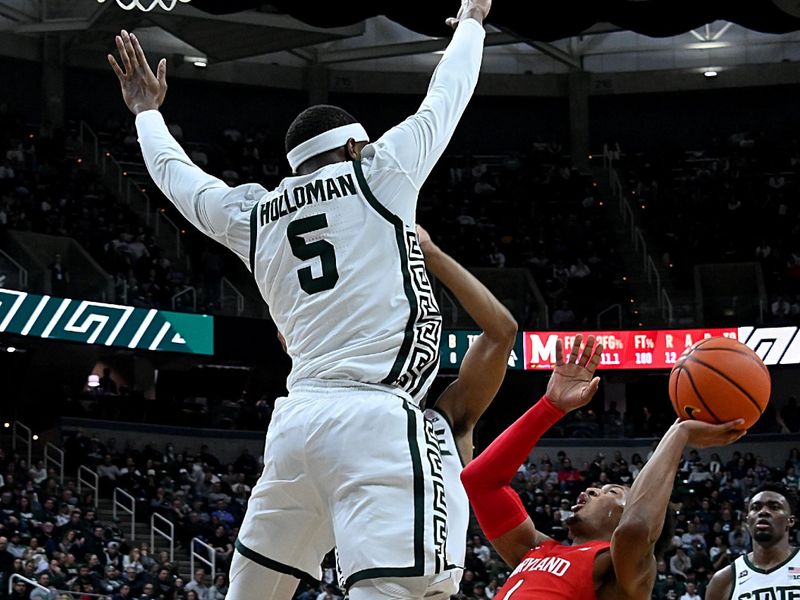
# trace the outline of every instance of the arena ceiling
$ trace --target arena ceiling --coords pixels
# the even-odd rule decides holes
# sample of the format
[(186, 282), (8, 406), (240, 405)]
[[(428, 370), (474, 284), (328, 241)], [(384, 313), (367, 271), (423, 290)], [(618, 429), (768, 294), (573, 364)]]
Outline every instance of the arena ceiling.
[[(276, 0), (266, 3), (255, 0), (195, 0), (179, 4), (171, 13), (156, 9), (149, 13), (122, 10), (111, 0), (100, 3), (96, 0), (1, 0), (0, 5), (0, 32), (27, 39), (44, 36), (58, 36), (67, 55), (73, 50), (101, 53), (109, 49), (111, 36), (121, 28), (136, 30), (146, 47), (162, 54), (206, 57), (210, 64), (240, 61), (290, 67), (382, 71), (430, 71), (450, 38), (443, 21), (457, 9), (458, 0), (429, 0), (425, 2), (370, 1), (324, 2), (305, 0)], [(555, 74), (577, 69), (596, 73), (707, 68), (800, 61), (800, 0), (766, 0), (734, 2), (727, 0), (607, 0), (600, 2), (569, 0), (535, 4), (518, 0), (494, 0), (483, 70), (503, 74)]]

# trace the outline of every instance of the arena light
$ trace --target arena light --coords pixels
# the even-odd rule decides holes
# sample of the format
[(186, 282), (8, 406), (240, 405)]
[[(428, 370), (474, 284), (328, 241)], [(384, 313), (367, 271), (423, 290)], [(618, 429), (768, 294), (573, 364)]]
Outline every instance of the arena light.
[(16, 348), (12, 346), (10, 346), (6, 348), (6, 350), (8, 353), (12, 353), (16, 352)]
[[(131, 10), (138, 9), (145, 12), (149, 12), (158, 7), (159, 7), (166, 11), (172, 11), (179, 2), (186, 3), (190, 2), (190, 0), (116, 0), (117, 5), (124, 10)], [(107, 0), (96, 0), (101, 4), (105, 3)]]
[(34, 441), (38, 441), (39, 437), (38, 434), (34, 434), (32, 437), (33, 442)]
[(719, 72), (715, 69), (710, 68), (703, 71), (703, 75), (707, 78), (714, 78), (718, 76)]
[(91, 388), (95, 388), (99, 387), (100, 383), (99, 381), (100, 379), (99, 375), (95, 374), (89, 374), (87, 382), (87, 386)]
[(207, 57), (199, 56), (184, 56), (184, 62), (190, 63), (194, 66), (198, 68), (206, 68), (208, 65), (208, 61)]
[(11, 427), (11, 423), (9, 422), (4, 422), (3, 427), (7, 429)]

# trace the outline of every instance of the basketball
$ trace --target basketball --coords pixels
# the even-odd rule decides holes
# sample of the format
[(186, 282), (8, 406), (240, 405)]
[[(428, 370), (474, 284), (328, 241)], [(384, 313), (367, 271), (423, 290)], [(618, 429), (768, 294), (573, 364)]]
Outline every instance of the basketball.
[(723, 423), (741, 418), (745, 420), (743, 428), (749, 428), (758, 420), (769, 402), (771, 383), (770, 375), (762, 360), (748, 346), (734, 339), (723, 337), (711, 337), (695, 343), (684, 352), (673, 367), (669, 380), (669, 395), (673, 406), (680, 419), (693, 419), (713, 423)]

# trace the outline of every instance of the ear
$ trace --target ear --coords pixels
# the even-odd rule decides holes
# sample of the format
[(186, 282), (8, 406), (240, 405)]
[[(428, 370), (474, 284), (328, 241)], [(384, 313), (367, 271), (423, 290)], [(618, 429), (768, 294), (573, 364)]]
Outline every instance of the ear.
[(361, 150), (354, 138), (350, 138), (347, 142), (345, 149), (347, 156), (345, 157), (349, 160), (361, 160)]
[(794, 515), (790, 515), (790, 516), (788, 519), (788, 528), (786, 529), (790, 529), (795, 526), (796, 521), (796, 517)]

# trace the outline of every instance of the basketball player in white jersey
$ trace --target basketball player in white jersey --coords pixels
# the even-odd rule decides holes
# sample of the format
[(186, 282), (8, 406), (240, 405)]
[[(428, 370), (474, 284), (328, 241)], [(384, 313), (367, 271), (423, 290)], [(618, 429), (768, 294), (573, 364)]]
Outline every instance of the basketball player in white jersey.
[(494, 295), (475, 277), (432, 242), (427, 232), (418, 226), (420, 243), (428, 270), (450, 290), (482, 332), (470, 345), (463, 359), (457, 377), (425, 412), (425, 417), (431, 421), (441, 449), (443, 474), (447, 503), (447, 522), (448, 530), (446, 553), (448, 564), (457, 567), (439, 575), (425, 594), (425, 598), (446, 597), (457, 594), (465, 560), (467, 531), (469, 520), (469, 502), (460, 479), (461, 470), (473, 458), (473, 431), (476, 423), (491, 403), (504, 380), (510, 355), (516, 339), (517, 325), (512, 315)]
[(152, 73), (137, 39), (124, 31), (115, 39), (125, 70), (109, 55), (109, 61), (120, 81), (125, 102), (134, 115), (144, 160), (153, 181), (195, 227), (233, 251), (249, 268), (285, 341), (294, 366), (288, 379), (289, 397), (278, 400), (266, 441), (264, 469), (251, 497), (232, 560), (229, 600), (289, 599), (299, 578), (320, 579), (320, 560), (336, 544), (345, 584), (354, 600), (389, 597), (420, 598), (432, 579), (446, 570), (446, 508), (438, 444), (418, 405), (437, 372), (441, 318), (428, 282), (414, 226), (418, 191), (446, 147), (477, 83), (485, 34), (482, 25), (492, 0), (463, 0), (458, 16), (447, 21), (456, 31), (433, 76), (426, 98), (416, 113), (371, 143), (366, 131), (348, 112), (333, 106), (311, 107), (297, 117), (286, 135), (287, 158), (295, 176), (284, 179), (274, 191), (252, 183), (232, 188), (195, 166), (168, 131), (158, 110), (166, 95), (166, 60)]
[(800, 600), (800, 558), (797, 547), (790, 546), (790, 532), (795, 523), (796, 495), (780, 483), (766, 483), (756, 489), (748, 504), (746, 525), (753, 542), (753, 551), (737, 558), (731, 566), (717, 572), (713, 577), (706, 591), (705, 600)]

